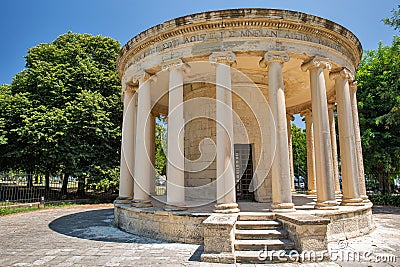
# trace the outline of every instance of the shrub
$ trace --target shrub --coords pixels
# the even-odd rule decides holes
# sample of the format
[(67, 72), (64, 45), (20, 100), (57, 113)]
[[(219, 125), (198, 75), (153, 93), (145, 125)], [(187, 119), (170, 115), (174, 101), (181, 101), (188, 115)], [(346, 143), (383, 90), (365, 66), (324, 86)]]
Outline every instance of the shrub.
[(389, 206), (400, 207), (400, 195), (396, 194), (371, 194), (373, 195), (369, 195), (369, 198), (374, 205), (378, 205), (383, 206), (385, 205)]

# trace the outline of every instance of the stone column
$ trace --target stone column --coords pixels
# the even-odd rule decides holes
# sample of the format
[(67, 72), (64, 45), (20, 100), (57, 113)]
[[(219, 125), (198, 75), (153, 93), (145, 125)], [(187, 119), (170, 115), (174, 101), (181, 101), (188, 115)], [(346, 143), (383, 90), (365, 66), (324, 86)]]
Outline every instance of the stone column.
[(150, 179), (152, 179), (151, 152), (151, 121), (151, 88), (148, 74), (144, 72), (139, 75), (140, 76), (134, 78), (134, 81), (139, 83), (137, 106), (137, 114), (135, 152), (136, 157), (135, 158), (134, 183), (134, 198), (132, 201), (133, 206), (138, 207), (146, 207), (151, 206), (150, 193), (151, 190), (150, 185)]
[(317, 192), (317, 202), (314, 208), (321, 209), (337, 209), (337, 203), (335, 198), (333, 172), (332, 152), (330, 131), (328, 113), (324, 72), (324, 68), (330, 69), (331, 67), (330, 63), (314, 56), (312, 59), (304, 63), (301, 67), (303, 71), (309, 70), (310, 74), (310, 80), (313, 117), (313, 125), (315, 156), (315, 164)]
[(307, 171), (308, 189), (307, 194), (316, 194), (316, 190), (315, 163), (314, 143), (313, 124), (313, 117), (312, 112), (311, 110), (307, 110), (303, 112), (302, 112), (301, 116), (305, 116), (306, 132), (306, 137), (307, 159)]
[(330, 78), (335, 81), (336, 96), (337, 102), (338, 122), (341, 160), (342, 180), (342, 189), (343, 193), (341, 205), (360, 205), (362, 199), (360, 198), (359, 189), (357, 162), (355, 146), (354, 129), (352, 114), (352, 110), (350, 98), (349, 80), (353, 79), (351, 73), (347, 69), (343, 68), (340, 70), (335, 72), (331, 72)]
[(294, 180), (294, 167), (293, 154), (292, 137), (291, 128), (291, 124), (290, 122), (294, 120), (294, 118), (292, 114), (286, 114), (287, 125), (288, 139), (289, 158), (290, 168), (291, 189), (292, 192), (296, 192)]
[(335, 194), (341, 194), (340, 184), (339, 177), (338, 161), (337, 146), (336, 131), (334, 113), (334, 107), (335, 107), (333, 103), (329, 103), (331, 104), (328, 104), (328, 111), (330, 126), (331, 142), (332, 150), (333, 168), (334, 174)]
[(181, 210), (185, 209), (185, 198), (184, 175), (184, 128), (183, 99), (183, 64), (181, 60), (176, 60), (167, 64), (163, 69), (169, 69), (169, 95), (167, 145), (167, 204), (164, 209), (169, 210)]
[(275, 123), (275, 139), (276, 143), (275, 153), (272, 166), (272, 209), (276, 212), (289, 212), (294, 211), (294, 205), (292, 202), (290, 167), (288, 146), (288, 133), (286, 117), (286, 110), (283, 78), (282, 67), (283, 63), (289, 61), (289, 57), (287, 54), (279, 53), (266, 53), (260, 63), (260, 67), (268, 67), (268, 88), (269, 102)]
[(230, 52), (223, 52), (219, 53), (214, 53), (210, 55), (210, 62), (215, 63), (216, 67), (216, 110), (217, 130), (216, 134), (217, 156), (217, 203), (214, 212), (228, 213), (239, 212), (238, 206), (236, 202), (234, 160), (233, 118), (232, 111), (231, 77), (231, 72), (230, 65), (235, 63), (236, 57), (234, 53)]
[(134, 160), (135, 134), (136, 112), (135, 90), (127, 86), (123, 94), (123, 112), (122, 135), (121, 149), (120, 176), (119, 196), (115, 203), (120, 204), (130, 204), (133, 197), (133, 182)]
[(352, 110), (354, 129), (355, 140), (356, 152), (357, 160), (358, 174), (360, 193), (360, 197), (362, 198), (364, 202), (369, 202), (368, 195), (367, 197), (366, 190), (365, 177), (363, 161), (362, 147), (360, 129), (359, 125), (358, 108), (358, 103), (356, 95), (357, 89), (357, 83), (356, 81), (350, 84), (350, 95)]
[(156, 116), (153, 114), (151, 114), (150, 121), (151, 124), (150, 129), (150, 136), (151, 138), (150, 143), (151, 149), (149, 155), (151, 159), (151, 170), (150, 189), (150, 195), (154, 196), (155, 194), (156, 196), (156, 189), (155, 180), (156, 176), (155, 163), (156, 157), (155, 159), (156, 147), (155, 137), (156, 129)]

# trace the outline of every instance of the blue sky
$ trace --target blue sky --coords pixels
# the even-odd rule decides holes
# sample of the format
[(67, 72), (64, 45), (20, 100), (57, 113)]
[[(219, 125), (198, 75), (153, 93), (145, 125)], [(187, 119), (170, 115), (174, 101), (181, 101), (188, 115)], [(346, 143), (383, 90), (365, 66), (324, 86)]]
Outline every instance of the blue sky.
[(310, 0), (246, 0), (191, 0), (147, 0), (142, 1), (138, 0), (0, 0), (0, 7), (1, 14), (0, 19), (0, 84), (11, 82), (13, 76), (24, 68), (27, 49), (40, 43), (50, 42), (58, 36), (70, 30), (79, 33), (99, 34), (112, 37), (124, 44), (131, 38), (142, 31), (152, 26), (173, 18), (196, 12), (221, 9), (247, 7), (253, 7), (274, 8), (296, 10), (330, 19), (344, 26), (357, 35), (365, 49), (375, 49), (381, 39), (384, 44), (389, 45), (395, 32), (389, 27), (383, 24), (380, 20), (391, 15), (390, 11), (398, 4), (398, 0), (358, 0), (348, 1), (338, 0), (332, 1)]

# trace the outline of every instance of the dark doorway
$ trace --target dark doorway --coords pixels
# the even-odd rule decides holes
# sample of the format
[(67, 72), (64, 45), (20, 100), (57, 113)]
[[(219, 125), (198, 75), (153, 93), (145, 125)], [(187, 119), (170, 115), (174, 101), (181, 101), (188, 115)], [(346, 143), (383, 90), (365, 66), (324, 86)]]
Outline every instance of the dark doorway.
[(251, 144), (250, 144), (234, 144), (235, 169), (236, 189), (236, 197), (238, 201), (242, 200), (253, 201), (254, 199), (254, 192), (252, 188), (251, 182), (253, 175), (252, 149)]

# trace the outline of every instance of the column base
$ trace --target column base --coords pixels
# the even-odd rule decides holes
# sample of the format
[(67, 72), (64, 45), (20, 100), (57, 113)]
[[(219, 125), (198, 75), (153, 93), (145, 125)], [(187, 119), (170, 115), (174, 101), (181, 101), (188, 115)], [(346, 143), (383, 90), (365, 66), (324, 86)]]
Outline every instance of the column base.
[(273, 212), (281, 213), (290, 212), (295, 212), (294, 204), (292, 203), (274, 203), (271, 205), (272, 211)]
[(240, 212), (239, 208), (237, 203), (222, 203), (224, 204), (219, 204), (215, 205), (215, 210), (214, 208), (213, 212), (218, 213), (236, 213)]
[(361, 198), (350, 198), (344, 199), (342, 198), (341, 206), (361, 206), (365, 205), (363, 203), (363, 199)]
[(369, 199), (367, 195), (362, 195), (359, 197), (361, 197), (363, 201), (361, 202), (366, 203), (370, 203), (371, 201)]
[(339, 209), (338, 204), (335, 200), (329, 200), (325, 201), (317, 201), (316, 205), (314, 207), (315, 209), (324, 210), (335, 210)]
[(135, 199), (134, 198), (131, 202), (131, 204), (133, 207), (142, 208), (151, 207), (153, 206), (151, 202), (151, 200)]
[(316, 193), (316, 190), (308, 190), (307, 193), (307, 195), (316, 195), (317, 191)]
[(188, 209), (184, 204), (168, 204), (166, 205), (165, 205), (163, 209), (166, 211), (184, 211)]
[(131, 204), (132, 198), (130, 197), (117, 197), (115, 201), (114, 200), (113, 204)]
[(342, 195), (342, 192), (340, 191), (335, 191), (335, 195)]

